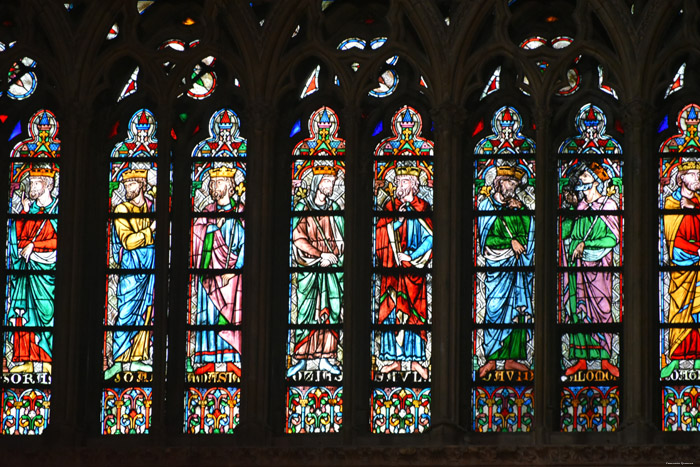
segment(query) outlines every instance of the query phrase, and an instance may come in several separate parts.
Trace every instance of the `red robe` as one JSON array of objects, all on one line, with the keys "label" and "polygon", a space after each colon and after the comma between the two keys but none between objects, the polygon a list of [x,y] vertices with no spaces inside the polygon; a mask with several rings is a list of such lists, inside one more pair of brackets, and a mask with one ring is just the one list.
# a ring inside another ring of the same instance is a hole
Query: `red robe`
[{"label": "red robe", "polygon": [[[397,324],[420,325],[427,323],[427,304],[426,279],[424,275],[417,275],[409,273],[402,273],[398,275],[382,275],[380,286],[380,300],[378,323],[383,324]],[[378,219],[377,224],[375,246],[376,250],[377,266],[384,268],[391,268],[412,267],[411,263],[405,261],[397,265],[396,256],[391,244],[387,227],[396,221],[397,217],[385,217]],[[408,222],[418,223],[419,219],[404,219],[400,226],[394,230],[394,238],[397,252],[407,252],[409,240],[408,235]],[[430,210],[429,203],[419,198],[414,197],[407,212],[426,212]],[[383,206],[385,210],[391,212],[397,212],[403,203],[397,198]],[[397,323],[386,322],[387,317],[396,309]],[[430,217],[420,219],[432,232],[432,221]],[[426,339],[425,331],[420,331],[421,338]],[[407,315],[406,320],[402,322],[401,314]],[[431,248],[428,258],[433,257]]]}]

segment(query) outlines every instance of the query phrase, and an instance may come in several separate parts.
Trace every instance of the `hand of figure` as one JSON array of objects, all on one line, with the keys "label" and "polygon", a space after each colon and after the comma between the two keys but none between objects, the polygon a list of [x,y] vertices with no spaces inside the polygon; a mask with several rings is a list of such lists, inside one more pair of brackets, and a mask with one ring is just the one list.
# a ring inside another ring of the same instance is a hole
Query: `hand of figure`
[{"label": "hand of figure", "polygon": [[324,267],[328,266],[332,264],[337,264],[338,260],[337,256],[332,253],[322,253],[321,256],[321,260],[320,265]]},{"label": "hand of figure", "polygon": [[507,207],[513,209],[520,209],[523,207],[523,203],[518,199],[514,197],[513,197],[508,200]]},{"label": "hand of figure", "polygon": [[689,198],[681,197],[680,205],[682,209],[683,208],[693,209],[696,207],[695,205]]},{"label": "hand of figure", "polygon": [[31,203],[31,199],[27,198],[25,193],[23,192],[22,191],[21,202],[23,207],[23,211],[27,213],[30,209]]},{"label": "hand of figure", "polygon": [[223,285],[226,286],[235,276],[236,278],[236,274],[232,273],[227,273],[229,274],[224,274],[222,277]]},{"label": "hand of figure", "polygon": [[156,229],[156,220],[153,220],[151,223],[150,228],[154,233]]},{"label": "hand of figure", "polygon": [[408,254],[402,253],[397,253],[397,257],[398,257],[400,263],[407,262],[409,262],[410,264],[411,258]]},{"label": "hand of figure", "polygon": [[514,252],[516,256],[517,257],[524,253],[525,252],[525,248],[524,247],[518,240],[514,239],[512,240],[511,241],[511,245]]},{"label": "hand of figure", "polygon": [[225,218],[218,218],[216,224],[219,229],[222,227],[225,221]]},{"label": "hand of figure", "polygon": [[572,259],[578,259],[582,257],[584,248],[585,248],[585,242],[580,242],[576,247],[573,252],[572,255]]},{"label": "hand of figure", "polygon": [[33,251],[34,247],[34,243],[30,243],[24,247],[20,252],[20,255],[24,258],[26,262],[28,262]]}]

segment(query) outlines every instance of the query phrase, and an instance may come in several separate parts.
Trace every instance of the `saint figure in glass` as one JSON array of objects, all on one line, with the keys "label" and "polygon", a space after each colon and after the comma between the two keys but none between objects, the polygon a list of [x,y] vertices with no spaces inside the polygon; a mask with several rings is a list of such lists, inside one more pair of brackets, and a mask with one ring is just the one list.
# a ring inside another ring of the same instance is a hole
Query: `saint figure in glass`
[{"label": "saint figure in glass", "polygon": [[[243,221],[240,217],[225,217],[224,214],[242,212],[243,204],[239,202],[243,186],[235,183],[237,169],[225,166],[209,169],[209,196],[214,201],[203,207],[201,212],[222,214],[222,217],[198,217],[193,226],[192,253],[192,266],[201,269],[238,269],[243,266],[245,237]],[[197,310],[194,325],[239,324],[241,319],[242,276],[234,272],[229,272],[221,275],[199,276],[197,283]],[[198,373],[214,371],[216,363],[227,363],[226,371],[233,371],[240,376],[240,333],[233,330],[218,330],[211,329],[197,333],[193,361]]]},{"label": "saint figure in glass", "polygon": [[[152,270],[155,265],[155,241],[156,220],[146,217],[119,217],[114,220],[111,236],[112,257],[117,263],[117,267],[126,270]],[[153,303],[154,275],[147,273],[119,274],[116,291],[118,315],[114,326],[143,326],[151,324],[153,317]],[[150,330],[114,330],[114,339],[112,351],[113,365],[105,371],[105,379],[109,380],[116,374],[121,372],[123,364],[130,363],[130,370],[150,372],[152,368],[150,364],[145,362],[150,360]],[[120,181],[124,188],[126,200],[114,207],[114,214],[145,214],[154,212],[154,198],[147,179],[148,169],[128,169],[121,174]]]}]

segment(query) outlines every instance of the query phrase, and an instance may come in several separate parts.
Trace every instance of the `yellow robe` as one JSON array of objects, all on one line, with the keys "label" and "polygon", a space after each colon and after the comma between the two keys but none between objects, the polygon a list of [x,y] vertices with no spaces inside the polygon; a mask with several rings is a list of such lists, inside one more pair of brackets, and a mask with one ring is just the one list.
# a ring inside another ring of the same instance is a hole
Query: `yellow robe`
[{"label": "yellow robe", "polygon": [[[700,287],[697,283],[700,279],[700,273],[696,271],[679,270],[671,272],[669,289],[670,307],[668,319],[668,323],[694,323],[693,315],[700,312],[700,300],[695,300],[696,296],[700,296]],[[672,258],[676,235],[685,215],[681,214],[664,215],[664,235],[667,242],[669,254]],[[691,328],[671,328],[669,332],[669,358],[679,346],[690,333]],[[674,198],[669,196],[665,202],[664,209],[681,209],[680,202]],[[695,195],[700,201],[700,196]]]}]

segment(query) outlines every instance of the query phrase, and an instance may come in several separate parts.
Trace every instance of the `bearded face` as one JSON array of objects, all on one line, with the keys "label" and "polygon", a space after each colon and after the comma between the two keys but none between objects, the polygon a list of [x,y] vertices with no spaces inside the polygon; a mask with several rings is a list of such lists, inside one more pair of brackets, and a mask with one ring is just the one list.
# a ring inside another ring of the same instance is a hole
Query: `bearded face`
[{"label": "bearded face", "polygon": [[319,183],[318,187],[318,191],[327,197],[331,197],[333,195],[335,179],[334,177],[330,177],[324,176]]},{"label": "bearded face", "polygon": [[30,179],[30,185],[29,198],[32,200],[36,200],[44,194],[46,188],[44,184],[41,180],[35,179]]},{"label": "bearded face", "polygon": [[397,176],[396,179],[397,184],[396,197],[401,200],[409,199],[413,195],[418,194],[418,181],[417,177],[413,176]]},{"label": "bearded face", "polygon": [[700,191],[700,170],[690,170],[680,175],[680,180],[681,184],[691,191],[696,192]]},{"label": "bearded face", "polygon": [[226,178],[215,178],[210,181],[209,187],[209,192],[212,199],[216,202],[220,201],[225,199],[231,195],[231,184],[230,179]]},{"label": "bearded face", "polygon": [[141,182],[131,180],[133,181],[128,181],[124,183],[125,189],[126,191],[125,196],[127,201],[130,201],[134,199],[139,196],[139,195],[143,190],[143,186]]},{"label": "bearded face", "polygon": [[508,177],[504,177],[494,182],[494,187],[504,200],[509,200],[516,197],[516,190],[518,186],[518,182],[516,179]]}]

